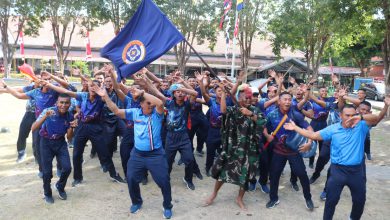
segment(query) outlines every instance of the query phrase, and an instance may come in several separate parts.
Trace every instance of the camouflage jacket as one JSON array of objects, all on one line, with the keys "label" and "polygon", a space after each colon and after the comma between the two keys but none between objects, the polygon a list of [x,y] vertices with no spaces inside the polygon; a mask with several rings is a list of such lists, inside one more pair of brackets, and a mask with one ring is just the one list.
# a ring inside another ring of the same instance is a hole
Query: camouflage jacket
[{"label": "camouflage jacket", "polygon": [[214,178],[224,182],[232,183],[238,185],[246,190],[248,181],[256,175],[256,170],[258,166],[259,150],[263,130],[266,120],[262,113],[253,108],[251,109],[257,116],[257,121],[255,122],[248,117],[243,115],[237,106],[227,107],[227,113],[223,115],[222,128],[221,127],[222,147],[222,152],[215,162],[211,171]]}]

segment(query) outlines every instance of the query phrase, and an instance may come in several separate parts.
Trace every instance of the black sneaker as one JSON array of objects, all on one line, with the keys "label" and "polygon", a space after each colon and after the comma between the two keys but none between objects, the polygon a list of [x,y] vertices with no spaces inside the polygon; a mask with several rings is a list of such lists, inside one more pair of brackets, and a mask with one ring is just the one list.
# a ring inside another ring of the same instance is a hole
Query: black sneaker
[{"label": "black sneaker", "polygon": [[92,159],[96,156],[96,153],[91,153],[90,156],[91,160]]},{"label": "black sneaker", "polygon": [[83,180],[74,180],[72,183],[72,187],[76,187],[77,185],[81,184]]},{"label": "black sneaker", "polygon": [[58,189],[58,185],[56,182],[55,187],[59,194],[59,198],[62,200],[66,200],[67,198],[67,192],[66,194],[65,190],[62,190]]},{"label": "black sneaker", "polygon": [[179,159],[178,163],[176,164],[179,166],[181,166],[184,162],[183,163],[182,159]]},{"label": "black sneaker", "polygon": [[281,202],[278,200],[273,200],[275,201],[270,200],[266,205],[266,208],[272,209],[273,208]]},{"label": "black sneaker", "polygon": [[291,184],[291,188],[295,190],[295,191],[299,191],[299,187],[297,183],[295,182],[290,182]]},{"label": "black sneaker", "polygon": [[313,174],[309,181],[310,184],[314,184],[317,179],[318,179],[320,175],[318,175],[314,173]]},{"label": "black sneaker", "polygon": [[126,183],[121,176],[117,173],[115,176],[110,176],[110,179],[114,181],[115,182],[122,183]]},{"label": "black sneaker", "polygon": [[314,209],[314,205],[312,200],[311,199],[307,199],[309,200],[306,200],[306,206],[308,210],[309,208],[309,211],[313,211]]},{"label": "black sneaker", "polygon": [[148,181],[148,177],[146,175],[142,181],[141,180],[142,184],[143,185],[147,185]]},{"label": "black sneaker", "polygon": [[101,167],[101,171],[104,173],[108,173],[106,172],[108,171],[106,166],[102,165]]},{"label": "black sneaker", "polygon": [[54,202],[54,200],[52,196],[45,196],[45,202],[48,204],[53,204]]},{"label": "black sneaker", "polygon": [[210,177],[211,175],[211,174],[210,170],[207,170],[206,168],[205,172],[207,177]]},{"label": "black sneaker", "polygon": [[192,182],[186,181],[184,177],[183,176],[183,181],[186,185],[188,189],[195,190],[195,186]]},{"label": "black sneaker", "polygon": [[204,153],[203,151],[196,151],[196,155],[199,157],[203,157]]},{"label": "black sneaker", "polygon": [[195,173],[194,174],[198,179],[203,180],[203,175],[199,172]]}]

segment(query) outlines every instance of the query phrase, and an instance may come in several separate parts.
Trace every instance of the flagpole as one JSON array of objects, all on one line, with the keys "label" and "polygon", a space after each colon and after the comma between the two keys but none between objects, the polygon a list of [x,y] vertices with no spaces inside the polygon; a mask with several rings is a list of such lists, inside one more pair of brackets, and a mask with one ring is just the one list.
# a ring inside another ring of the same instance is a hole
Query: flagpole
[{"label": "flagpole", "polygon": [[197,52],[194,48],[187,40],[187,39],[184,38],[184,40],[186,43],[193,51],[205,65],[209,70],[212,75],[217,78],[218,78],[216,73],[214,71],[205,61]]},{"label": "flagpole", "polygon": [[[236,56],[235,52],[236,40],[237,42],[236,36],[237,35],[233,34],[233,39],[232,54],[232,58],[231,73],[231,77],[234,77],[235,67],[235,60]],[[236,9],[235,15],[234,30],[236,29],[238,14],[238,10]]]}]

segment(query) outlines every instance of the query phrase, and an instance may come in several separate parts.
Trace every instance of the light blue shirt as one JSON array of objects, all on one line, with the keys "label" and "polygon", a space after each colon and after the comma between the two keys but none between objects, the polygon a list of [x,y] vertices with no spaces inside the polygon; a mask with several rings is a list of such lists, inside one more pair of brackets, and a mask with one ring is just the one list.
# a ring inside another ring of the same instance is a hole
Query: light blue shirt
[{"label": "light blue shirt", "polygon": [[324,141],[331,141],[331,164],[348,165],[357,165],[361,164],[363,159],[364,153],[364,144],[366,136],[369,132],[370,128],[365,121],[361,121],[353,128],[346,128],[342,127],[341,122],[334,124],[323,129],[319,131],[321,136]]},{"label": "light blue shirt", "polygon": [[161,135],[161,131],[163,119],[163,114],[159,114],[155,108],[151,114],[152,115],[145,115],[142,113],[142,109],[138,108],[131,108],[125,110],[126,120],[130,120],[134,121],[134,140],[136,149],[142,151],[151,151],[162,147]]}]

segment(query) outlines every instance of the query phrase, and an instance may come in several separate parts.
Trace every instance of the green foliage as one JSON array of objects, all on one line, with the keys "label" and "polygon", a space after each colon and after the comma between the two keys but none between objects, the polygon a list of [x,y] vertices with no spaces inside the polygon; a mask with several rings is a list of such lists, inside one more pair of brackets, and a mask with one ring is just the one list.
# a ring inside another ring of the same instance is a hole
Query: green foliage
[{"label": "green foliage", "polygon": [[71,66],[73,67],[71,68],[76,68],[81,70],[82,74],[89,75],[90,75],[90,71],[89,68],[88,63],[84,61],[82,61],[76,60],[78,61],[74,61]]},{"label": "green foliage", "polygon": [[280,55],[281,49],[289,47],[302,50],[306,53],[306,58],[309,66],[314,72],[316,76],[323,55],[328,48],[336,50],[351,46],[360,39],[355,36],[360,35],[360,30],[364,28],[372,19],[373,15],[370,7],[368,7],[365,0],[325,0],[321,1],[303,0],[285,0],[279,9],[275,18],[270,22],[269,27],[274,36],[272,39],[273,43],[273,50],[275,54]]}]

